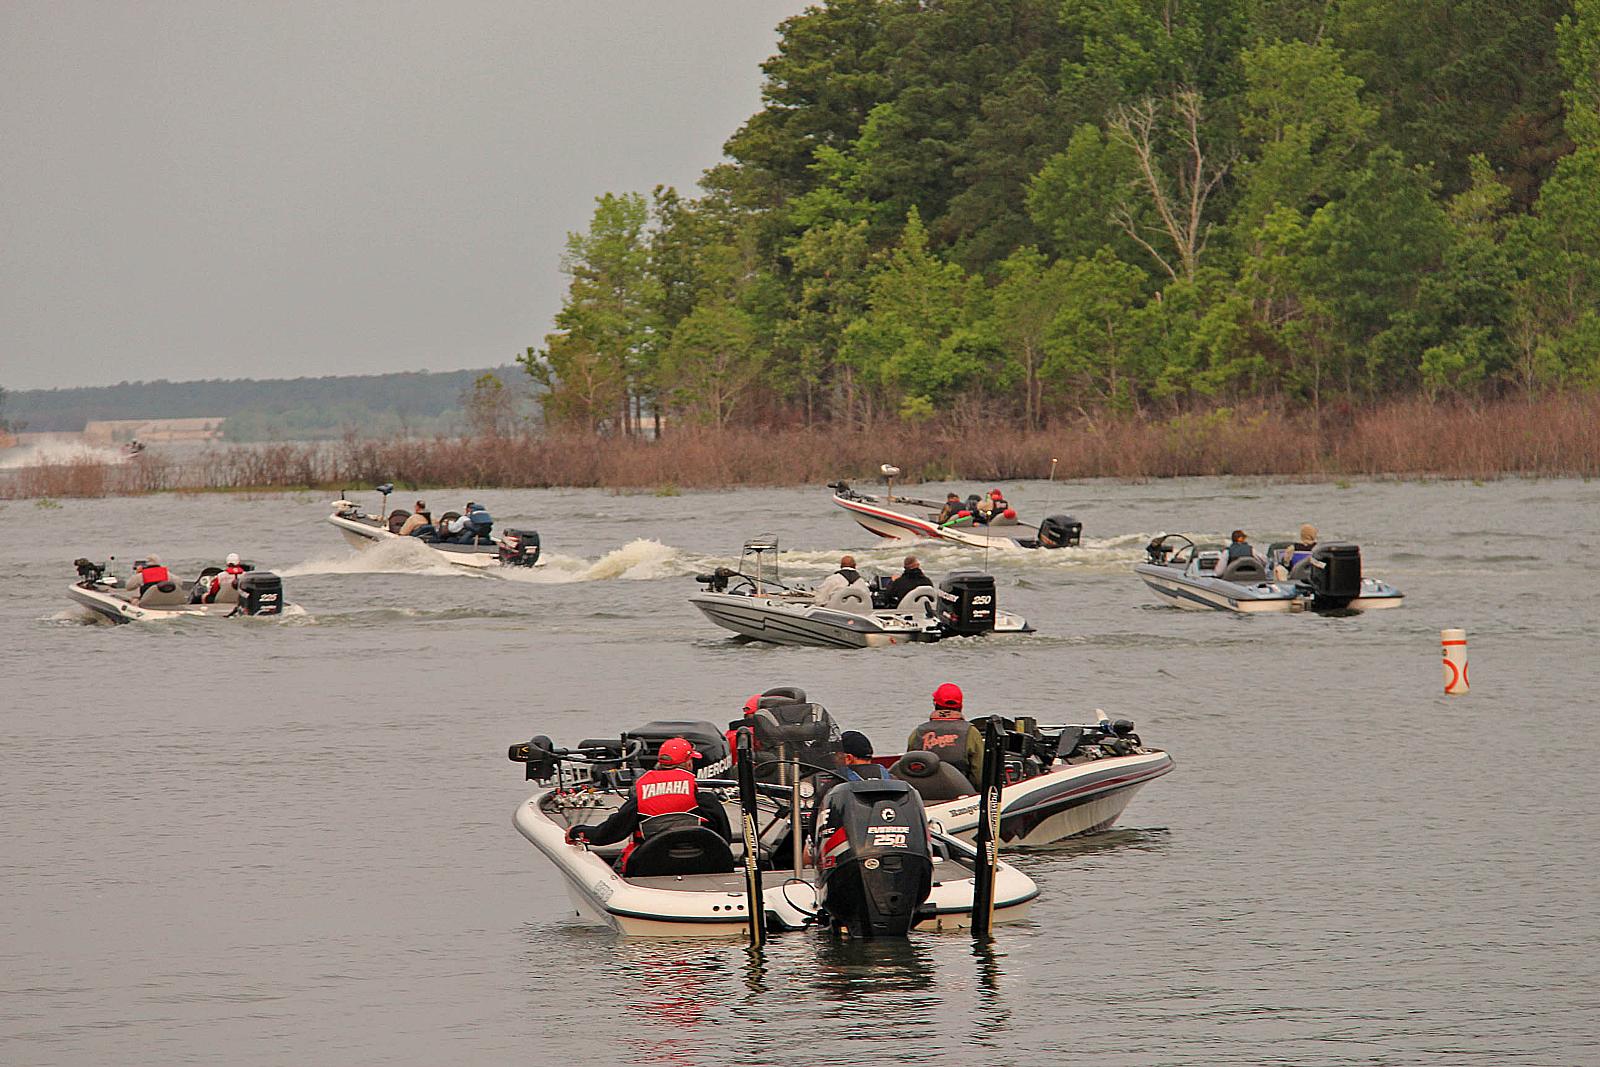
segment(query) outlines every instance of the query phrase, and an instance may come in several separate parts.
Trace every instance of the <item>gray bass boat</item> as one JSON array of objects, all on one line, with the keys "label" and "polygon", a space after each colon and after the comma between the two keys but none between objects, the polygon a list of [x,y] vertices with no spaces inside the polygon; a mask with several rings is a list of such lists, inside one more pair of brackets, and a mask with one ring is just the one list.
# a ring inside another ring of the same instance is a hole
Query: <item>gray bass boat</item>
[{"label": "gray bass boat", "polygon": [[1161,601],[1183,609],[1223,611],[1238,613],[1364,611],[1401,606],[1404,598],[1402,592],[1383,580],[1363,575],[1360,548],[1353,544],[1322,544],[1290,569],[1285,566],[1291,546],[1287,541],[1271,545],[1265,560],[1253,555],[1228,561],[1225,546],[1198,544],[1181,534],[1168,534],[1155,538],[1147,547],[1147,560],[1135,565],[1135,571]]},{"label": "gray bass boat", "polygon": [[868,591],[852,586],[819,601],[811,589],[782,582],[776,575],[777,539],[767,536],[746,542],[739,569],[723,568],[695,577],[706,588],[690,597],[690,602],[716,624],[744,638],[780,644],[852,648],[938,641],[949,637],[1007,633],[1031,633],[1034,629],[1021,617],[999,609],[993,576],[975,571],[956,572],[946,577],[939,587],[925,586],[913,590],[893,605],[880,599],[886,583],[881,579]]}]

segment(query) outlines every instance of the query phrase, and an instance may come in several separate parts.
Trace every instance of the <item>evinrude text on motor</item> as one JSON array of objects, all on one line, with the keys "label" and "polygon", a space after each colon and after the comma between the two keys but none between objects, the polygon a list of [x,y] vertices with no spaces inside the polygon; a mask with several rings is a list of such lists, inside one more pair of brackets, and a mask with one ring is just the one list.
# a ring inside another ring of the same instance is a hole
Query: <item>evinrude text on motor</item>
[{"label": "evinrude text on motor", "polygon": [[948,637],[1034,632],[1024,618],[1000,609],[993,575],[972,571],[953,572],[938,585],[915,588],[896,604],[878,601],[886,585],[880,581],[875,588],[847,587],[820,601],[811,590],[781,581],[776,574],[777,539],[769,536],[746,542],[739,569],[721,568],[695,578],[706,587],[688,599],[715,624],[746,638],[774,643],[831,647],[871,647],[902,643],[938,641]]},{"label": "evinrude text on motor", "polygon": [[125,585],[118,577],[106,575],[107,565],[80,558],[74,562],[80,580],[67,588],[72,600],[101,616],[119,623],[183,617],[231,618],[242,617],[269,617],[287,614],[303,614],[303,609],[284,602],[282,581],[276,574],[257,570],[247,562],[235,582],[221,581],[215,599],[206,603],[212,579],[224,570],[216,566],[207,567],[190,583],[172,576],[141,590],[138,574],[145,567],[142,560],[134,564],[133,575]]},{"label": "evinrude text on motor", "polygon": [[[326,520],[338,529],[349,543],[358,548],[394,541],[415,542],[437,554],[443,561],[459,566],[479,569],[502,566],[531,567],[540,565],[541,543],[539,534],[534,530],[509,529],[497,535],[486,533],[475,535],[469,543],[441,539],[437,536],[417,537],[398,533],[411,514],[400,508],[383,514],[387,509],[387,497],[394,490],[391,484],[375,487],[383,499],[379,514],[366,514],[343,494],[331,504],[333,510]],[[439,519],[439,526],[461,517],[457,512],[446,512]]]},{"label": "evinrude text on motor", "polygon": [[[511,748],[510,759],[526,764],[526,777],[547,786],[517,809],[513,825],[562,873],[578,915],[625,934],[648,936],[737,936],[745,933],[750,919],[742,840],[729,841],[703,826],[674,826],[646,836],[631,855],[625,872],[613,862],[622,846],[593,846],[567,840],[567,829],[611,814],[626,800],[634,780],[650,763],[649,744],[667,731],[690,740],[703,757],[695,768],[701,789],[715,791],[733,816],[740,814],[737,784],[727,777],[728,748],[720,730],[709,722],[653,723],[613,740],[585,740],[573,749],[554,748],[544,736]],[[921,817],[920,801],[895,800],[894,820],[864,821],[868,834],[874,825],[906,828],[906,857],[923,850],[934,875],[924,891],[905,882],[906,860],[897,869],[863,852],[859,864],[820,866],[821,842],[812,842],[812,860],[795,866],[795,828],[806,833],[806,808],[816,800],[814,780],[761,782],[756,787],[760,905],[769,929],[786,931],[833,921],[859,936],[888,936],[896,931],[958,928],[971,923],[975,854],[971,846],[937,829],[911,832]],[[1020,918],[1039,890],[1026,875],[1002,863],[997,880],[997,918]],[[825,920],[818,910],[824,897],[838,910]],[[892,784],[896,798],[916,794]],[[839,800],[842,810],[866,800]]]},{"label": "evinrude text on motor", "polygon": [[1319,544],[1307,555],[1288,568],[1290,542],[1272,543],[1264,560],[1253,555],[1228,560],[1222,545],[1201,545],[1178,533],[1158,536],[1147,547],[1147,561],[1135,565],[1135,571],[1160,600],[1184,609],[1230,611],[1235,613],[1362,611],[1396,607],[1403,603],[1403,593],[1387,582],[1363,575],[1360,548],[1353,544]]},{"label": "evinrude text on motor", "polygon": [[1048,516],[1035,525],[1020,521],[1010,509],[983,521],[978,496],[969,496],[963,509],[964,517],[940,521],[945,502],[894,494],[892,479],[885,494],[881,496],[859,492],[844,481],[829,483],[835,505],[850,513],[857,523],[869,532],[887,539],[930,539],[977,547],[1052,549],[1076,547],[1081,543],[1082,523],[1066,514]]}]

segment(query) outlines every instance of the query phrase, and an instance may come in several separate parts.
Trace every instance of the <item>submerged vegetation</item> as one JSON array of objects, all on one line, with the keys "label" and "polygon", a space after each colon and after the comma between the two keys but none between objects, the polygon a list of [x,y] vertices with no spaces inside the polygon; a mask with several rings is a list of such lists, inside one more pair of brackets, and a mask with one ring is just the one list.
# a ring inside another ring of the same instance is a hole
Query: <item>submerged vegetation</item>
[{"label": "submerged vegetation", "polygon": [[[1286,4],[1272,0],[829,0],[783,23],[778,51],[765,65],[764,106],[726,142],[728,161],[706,172],[697,198],[669,190],[601,195],[587,232],[570,235],[564,266],[572,282],[554,331],[522,361],[545,390],[547,419],[586,432],[674,434],[684,427],[830,427],[836,432],[939,426],[1151,428],[1143,440],[1261,436],[1269,426],[1382,425],[1377,403],[1416,398],[1398,410],[1427,421],[1446,404],[1445,436],[1487,402],[1600,388],[1600,0],[1353,0]],[[1272,449],[1265,468],[1298,473],[1305,463]],[[1352,471],[1333,444],[1319,436],[1318,459]],[[1267,421],[1221,427],[1233,410]]]}]

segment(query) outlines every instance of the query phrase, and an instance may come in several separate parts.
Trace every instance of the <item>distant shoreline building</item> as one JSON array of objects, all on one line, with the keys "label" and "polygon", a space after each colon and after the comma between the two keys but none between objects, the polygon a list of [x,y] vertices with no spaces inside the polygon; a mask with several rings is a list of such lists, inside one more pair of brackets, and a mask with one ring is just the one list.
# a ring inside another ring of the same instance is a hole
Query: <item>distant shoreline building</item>
[{"label": "distant shoreline building", "polygon": [[104,420],[87,422],[81,436],[87,444],[105,446],[123,444],[136,440],[148,444],[213,441],[221,439],[225,417],[196,417],[190,418]]}]

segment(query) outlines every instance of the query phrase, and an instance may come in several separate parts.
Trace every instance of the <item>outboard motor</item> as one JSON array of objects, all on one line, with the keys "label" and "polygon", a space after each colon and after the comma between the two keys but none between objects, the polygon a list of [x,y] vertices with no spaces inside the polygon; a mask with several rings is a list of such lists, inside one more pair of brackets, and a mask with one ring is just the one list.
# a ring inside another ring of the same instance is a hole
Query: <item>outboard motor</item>
[{"label": "outboard motor", "polygon": [[994,579],[992,575],[974,571],[962,571],[949,574],[939,587],[938,602],[938,616],[943,629],[948,633],[965,636],[992,632],[995,626],[997,604]]},{"label": "outboard motor", "polygon": [[1038,526],[1038,547],[1047,548],[1078,547],[1081,542],[1081,523],[1068,515],[1054,515],[1045,518]]},{"label": "outboard motor", "polygon": [[931,890],[933,866],[926,818],[920,794],[907,783],[891,779],[841,783],[829,791],[817,825],[815,854],[817,858],[820,903],[832,927],[862,938],[906,936]]},{"label": "outboard motor", "polygon": [[531,567],[536,565],[540,557],[541,545],[540,536],[535,530],[506,530],[504,535],[496,542],[499,548],[498,557],[502,564]]},{"label": "outboard motor", "polygon": [[239,576],[237,586],[239,594],[239,609],[242,614],[269,616],[281,614],[283,609],[282,581],[278,576],[270,572],[249,571]]},{"label": "outboard motor", "polygon": [[1359,546],[1352,544],[1328,544],[1315,547],[1311,553],[1312,565],[1307,576],[1313,595],[1313,609],[1342,609],[1361,594],[1362,572]]}]

